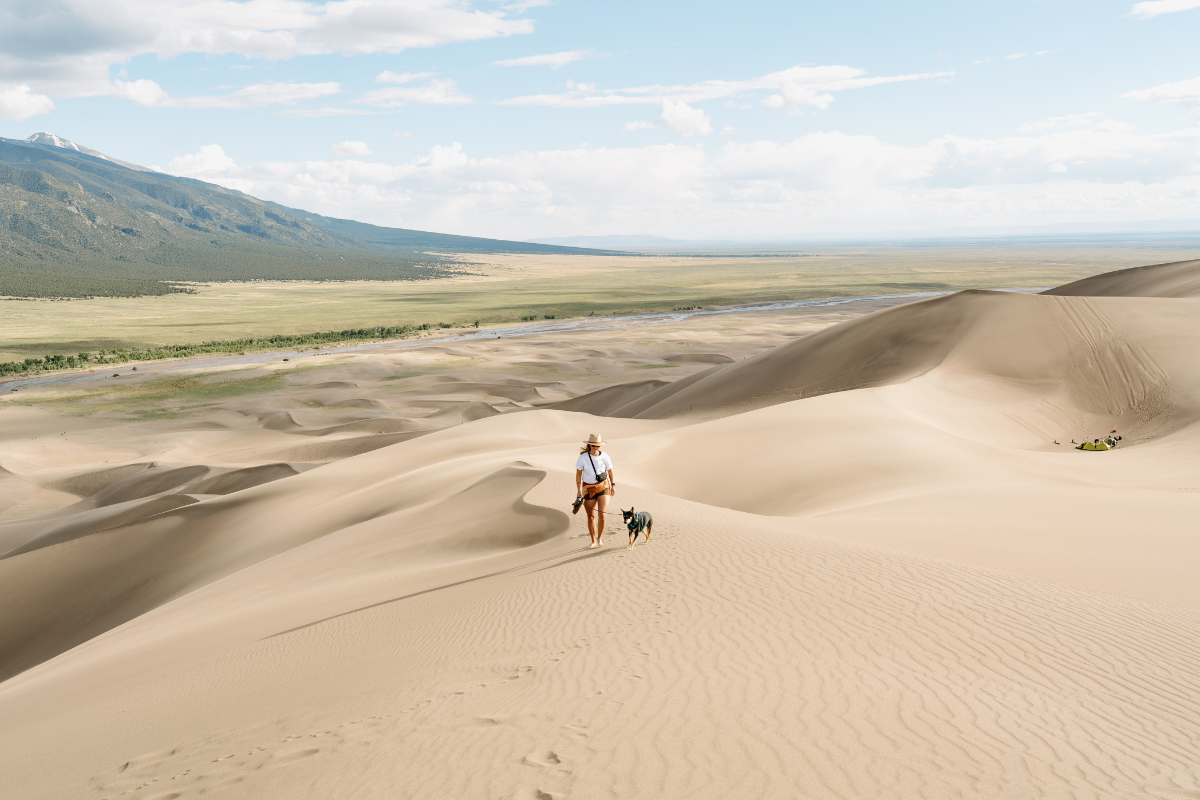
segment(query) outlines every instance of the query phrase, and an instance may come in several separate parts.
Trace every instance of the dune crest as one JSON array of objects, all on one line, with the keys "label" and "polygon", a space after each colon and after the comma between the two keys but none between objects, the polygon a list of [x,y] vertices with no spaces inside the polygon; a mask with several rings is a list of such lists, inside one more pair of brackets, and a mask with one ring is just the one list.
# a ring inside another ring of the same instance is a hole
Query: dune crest
[{"label": "dune crest", "polygon": [[1086,278],[1044,291],[1045,295],[1076,296],[1193,298],[1200,297],[1200,259],[1129,268]]}]

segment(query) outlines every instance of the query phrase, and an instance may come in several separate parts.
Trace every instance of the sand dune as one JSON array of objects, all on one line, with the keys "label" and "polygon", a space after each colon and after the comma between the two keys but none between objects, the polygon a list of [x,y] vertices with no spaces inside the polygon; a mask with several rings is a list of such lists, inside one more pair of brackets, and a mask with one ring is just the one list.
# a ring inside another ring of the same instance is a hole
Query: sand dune
[{"label": "sand dune", "polygon": [[1130,268],[1078,280],[1043,292],[1048,295],[1133,297],[1168,297],[1177,298],[1200,297],[1200,259]]},{"label": "sand dune", "polygon": [[[993,379],[1028,388],[1049,403],[1044,413],[1054,425],[1038,432],[1067,436],[1111,422],[1149,436],[1162,425],[1179,427],[1196,419],[1194,401],[1179,409],[1180,396],[1192,397],[1197,381],[1185,355],[1194,318],[1190,304],[1161,315],[1155,301],[1119,303],[1081,298],[1058,298],[976,291],[916,302],[821,331],[753,358],[649,390],[644,382],[625,383],[557,406],[603,415],[645,418],[725,414],[831,393],[910,382],[924,376],[954,371],[966,383]],[[1163,355],[1178,369],[1170,376],[1147,347],[1168,349]]]},{"label": "sand dune", "polygon": [[634,417],[648,396],[657,396],[659,390],[675,386],[675,382],[650,379],[621,384],[597,390],[575,398],[554,404],[554,408],[570,411],[582,411],[600,416],[623,417]]},{"label": "sand dune", "polygon": [[[967,291],[851,318],[789,316],[755,343],[752,318],[693,321],[655,334],[590,331],[546,341],[482,343],[452,350],[457,368],[421,374],[446,353],[415,352],[398,365],[384,352],[337,360],[209,408],[203,418],[129,423],[120,436],[7,406],[0,413],[58,433],[4,443],[0,493],[27,486],[71,502],[6,518],[0,534],[0,767],[12,798],[693,798],[1200,797],[1200,537],[1200,386],[1198,300],[1185,297],[1051,296]],[[648,545],[587,550],[582,517],[568,514],[579,439],[597,429],[607,437],[619,480],[618,504],[654,513],[654,536]],[[1111,453],[1080,453],[1068,442],[1118,428],[1127,438]],[[543,376],[530,364],[567,365]]]}]

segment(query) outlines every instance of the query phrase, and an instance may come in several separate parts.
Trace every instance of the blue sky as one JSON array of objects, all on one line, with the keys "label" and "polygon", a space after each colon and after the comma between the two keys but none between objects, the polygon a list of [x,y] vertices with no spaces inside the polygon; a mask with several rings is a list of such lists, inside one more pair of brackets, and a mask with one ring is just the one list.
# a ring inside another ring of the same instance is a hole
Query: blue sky
[{"label": "blue sky", "polygon": [[0,135],[17,138],[45,129],[128,161],[211,181],[301,208],[383,224],[510,238],[647,233],[685,238],[735,236],[787,238],[833,233],[950,232],[962,228],[1200,219],[1200,0],[962,3],[575,2],[432,0],[191,0],[65,0],[55,3],[0,0]]}]

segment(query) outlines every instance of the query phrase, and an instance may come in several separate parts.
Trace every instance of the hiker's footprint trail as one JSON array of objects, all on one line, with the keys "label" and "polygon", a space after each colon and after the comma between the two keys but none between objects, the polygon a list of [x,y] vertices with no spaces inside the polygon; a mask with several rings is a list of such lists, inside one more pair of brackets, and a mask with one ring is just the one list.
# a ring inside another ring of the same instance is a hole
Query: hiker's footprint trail
[{"label": "hiker's footprint trail", "polygon": [[[258,740],[266,742],[245,751],[227,743],[230,737],[216,737],[174,748],[169,753],[144,756],[90,782],[95,791],[101,798],[116,798],[168,781],[179,797],[204,795],[257,797],[264,781],[269,783],[277,777],[269,773],[311,760],[307,768],[319,771],[327,767],[321,760],[365,753],[365,762],[369,765],[379,760],[378,749],[390,742],[421,737],[429,717],[438,713],[440,704],[473,700],[474,695],[487,696],[487,691],[531,676],[536,668],[528,664],[498,668],[487,680],[433,676],[443,689],[384,713],[349,720],[303,733],[261,735]],[[573,774],[566,757],[548,749],[532,751],[518,761],[529,767],[536,767],[542,783],[563,789]],[[474,722],[487,727],[508,725],[507,715],[493,714],[476,718]],[[561,659],[565,650],[540,656],[547,664]],[[268,727],[283,729],[295,726],[278,720]],[[552,790],[551,795],[560,798],[562,794]]]},{"label": "hiker's footprint trail", "polygon": [[[358,702],[374,712],[276,735],[271,746],[244,733],[169,757],[153,775],[145,768],[114,777],[104,798],[191,769],[182,798],[221,783],[203,796],[257,798],[291,786],[289,797],[519,797],[768,797],[869,798],[1002,797],[1009,793],[1086,798],[1183,797],[1200,790],[1200,694],[1200,617],[1194,612],[1081,592],[954,564],[800,536],[804,521],[766,520],[658,496],[650,504],[663,526],[650,545],[470,584],[292,634],[328,641],[330,658],[349,658],[385,641],[391,676]],[[282,637],[262,645],[261,667],[287,651]],[[461,663],[487,664],[488,675],[455,667]],[[435,639],[427,617],[440,606]],[[276,725],[297,728],[299,717]],[[285,763],[286,756],[317,751]]]}]

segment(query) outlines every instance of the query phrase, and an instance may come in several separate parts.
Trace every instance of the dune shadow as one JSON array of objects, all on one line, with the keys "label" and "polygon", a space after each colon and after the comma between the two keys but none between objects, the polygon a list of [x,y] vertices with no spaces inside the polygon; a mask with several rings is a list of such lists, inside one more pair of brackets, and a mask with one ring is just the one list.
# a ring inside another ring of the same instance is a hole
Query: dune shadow
[{"label": "dune shadow", "polygon": [[[453,582],[370,604],[263,637],[258,641],[263,641],[316,626],[331,621],[368,610],[392,604],[424,595],[523,570],[535,564],[562,558],[570,553],[553,556],[468,579]],[[552,569],[576,561],[616,551],[598,551],[574,557],[560,563],[534,570],[536,572]]]}]

